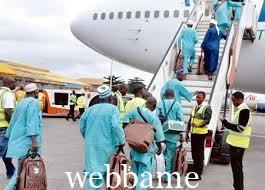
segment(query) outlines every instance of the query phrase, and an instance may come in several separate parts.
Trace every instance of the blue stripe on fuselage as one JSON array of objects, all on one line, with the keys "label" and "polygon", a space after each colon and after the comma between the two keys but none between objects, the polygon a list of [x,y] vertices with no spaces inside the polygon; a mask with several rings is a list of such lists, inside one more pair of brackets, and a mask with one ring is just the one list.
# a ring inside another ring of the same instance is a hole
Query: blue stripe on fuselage
[{"label": "blue stripe on fuselage", "polygon": [[263,3],[260,14],[259,19],[258,21],[261,22],[265,22],[265,1],[263,0]]}]

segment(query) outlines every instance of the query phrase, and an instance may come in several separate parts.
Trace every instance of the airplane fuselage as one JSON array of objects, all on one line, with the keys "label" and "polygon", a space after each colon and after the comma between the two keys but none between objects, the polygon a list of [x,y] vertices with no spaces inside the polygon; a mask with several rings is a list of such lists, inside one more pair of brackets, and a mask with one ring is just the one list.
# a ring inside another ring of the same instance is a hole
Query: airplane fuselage
[{"label": "airplane fuselage", "polygon": [[179,27],[182,22],[187,20],[193,8],[193,4],[190,6],[185,6],[184,0],[169,0],[165,1],[143,0],[124,1],[116,0],[110,4],[106,2],[105,6],[99,4],[78,16],[71,24],[71,31],[80,41],[96,51],[114,60],[148,72],[155,72],[163,58]]}]

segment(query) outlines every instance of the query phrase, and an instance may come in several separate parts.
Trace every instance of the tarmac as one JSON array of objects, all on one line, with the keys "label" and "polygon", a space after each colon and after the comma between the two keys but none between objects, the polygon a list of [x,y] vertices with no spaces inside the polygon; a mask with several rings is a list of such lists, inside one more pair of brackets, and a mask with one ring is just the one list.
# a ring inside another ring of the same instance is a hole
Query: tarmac
[{"label": "tarmac", "polygon": [[[83,172],[83,141],[78,128],[79,121],[76,122],[68,121],[62,118],[44,118],[43,123],[44,123],[43,134],[43,151],[42,156],[46,164],[47,175],[48,179],[48,190],[70,190],[71,188],[66,176],[65,172]],[[253,132],[251,144],[251,148],[245,152],[244,160],[245,190],[263,190],[265,187],[265,182],[264,178],[265,174],[265,128],[264,124],[265,118],[263,115],[253,115]],[[233,180],[230,165],[221,165],[210,163],[205,169],[202,178],[196,190],[233,190]],[[5,174],[4,162],[0,161],[0,189],[3,190],[8,181]],[[72,189],[77,190],[82,189],[76,185]],[[183,189],[190,189],[183,185]],[[153,184],[157,184],[155,180]],[[183,180],[181,184],[184,184]]]}]

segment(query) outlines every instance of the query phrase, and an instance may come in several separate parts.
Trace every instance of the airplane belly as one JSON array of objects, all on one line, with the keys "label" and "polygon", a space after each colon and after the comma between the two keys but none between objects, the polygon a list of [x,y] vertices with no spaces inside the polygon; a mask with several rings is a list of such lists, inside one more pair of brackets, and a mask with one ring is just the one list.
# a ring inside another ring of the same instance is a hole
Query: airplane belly
[{"label": "airplane belly", "polygon": [[[137,20],[132,26],[128,21],[112,22],[93,23],[93,21],[89,21],[85,16],[81,16],[73,22],[71,26],[72,33],[82,42],[96,51],[112,59],[135,68],[137,68],[149,72],[154,73],[157,69],[164,56],[178,29],[178,24],[175,19],[170,19],[166,22],[162,22],[145,19]],[[92,26],[96,23],[96,27]],[[172,24],[176,22],[176,25]]]}]

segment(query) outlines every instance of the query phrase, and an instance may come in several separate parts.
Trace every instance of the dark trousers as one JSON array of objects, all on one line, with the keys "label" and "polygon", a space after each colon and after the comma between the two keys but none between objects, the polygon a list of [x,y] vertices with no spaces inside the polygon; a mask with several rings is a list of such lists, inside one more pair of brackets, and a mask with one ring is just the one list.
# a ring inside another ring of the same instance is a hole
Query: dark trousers
[{"label": "dark trousers", "polygon": [[15,168],[12,162],[12,158],[6,158],[6,156],[7,150],[2,157],[2,159],[5,165],[6,169],[6,174],[9,178],[13,176],[15,169]]},{"label": "dark trousers", "polygon": [[15,168],[13,164],[12,163],[12,159],[10,158],[6,158],[7,149],[8,143],[8,138],[5,137],[6,129],[7,128],[0,128],[0,157],[2,157],[2,159],[5,165],[6,169],[6,173],[8,177],[11,177],[13,175]]},{"label": "dark trousers", "polygon": [[244,148],[240,148],[232,146],[230,146],[230,158],[233,175],[234,183],[234,189],[237,190],[243,190],[244,188],[244,180],[243,169],[243,165],[242,160],[243,162],[243,157],[245,149]]},{"label": "dark trousers", "polygon": [[85,108],[79,108],[79,116],[80,118],[83,114],[85,110]]},{"label": "dark trousers", "polygon": [[66,118],[69,119],[70,116],[74,122],[76,120],[75,117],[74,112],[75,114],[75,105],[70,105],[70,109],[68,114]]},{"label": "dark trousers", "polygon": [[201,176],[202,172],[203,172],[204,160],[204,144],[206,136],[206,134],[191,134],[191,144],[192,154],[192,158],[194,162],[193,168],[194,172]]}]

